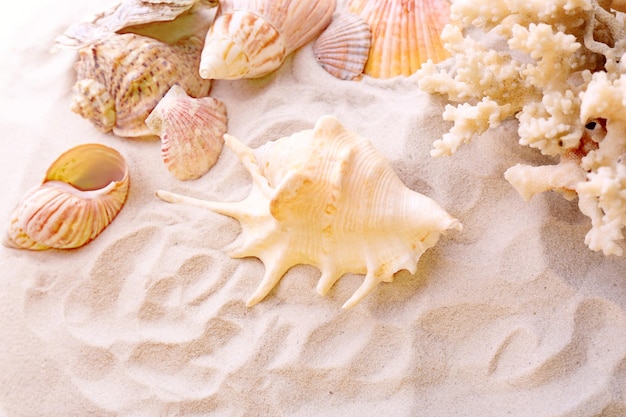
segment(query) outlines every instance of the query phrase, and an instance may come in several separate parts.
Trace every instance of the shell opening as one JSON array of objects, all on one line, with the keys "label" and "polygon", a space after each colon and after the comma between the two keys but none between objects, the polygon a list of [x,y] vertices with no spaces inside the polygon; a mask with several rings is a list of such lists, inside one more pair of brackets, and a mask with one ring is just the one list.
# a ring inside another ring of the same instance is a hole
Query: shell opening
[{"label": "shell opening", "polygon": [[44,181],[60,181],[68,184],[82,191],[94,191],[102,189],[113,183],[120,182],[127,176],[127,167],[124,159],[120,153],[113,149],[100,144],[84,144],[71,149],[60,156],[49,168]]}]

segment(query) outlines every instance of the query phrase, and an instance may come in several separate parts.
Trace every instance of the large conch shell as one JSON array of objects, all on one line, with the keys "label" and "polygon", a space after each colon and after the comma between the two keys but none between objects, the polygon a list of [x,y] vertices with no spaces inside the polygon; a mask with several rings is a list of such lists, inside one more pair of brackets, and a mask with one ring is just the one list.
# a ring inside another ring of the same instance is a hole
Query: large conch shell
[{"label": "large conch shell", "polygon": [[440,36],[444,26],[450,21],[450,0],[349,0],[349,9],[363,18],[369,24],[373,35],[368,59],[364,70],[365,74],[378,78],[389,78],[400,75],[409,76],[415,72],[429,59],[436,63],[448,57]]},{"label": "large conch shell", "polygon": [[78,80],[74,86],[71,110],[90,120],[98,129],[104,132],[113,131],[117,136],[134,137],[149,135],[150,131],[144,123],[146,118],[174,83],[178,83],[190,96],[197,97],[206,96],[210,89],[210,81],[202,79],[197,72],[202,44],[200,39],[193,37],[182,40],[172,45],[147,37],[128,33],[113,36],[79,50],[79,60],[75,66]]},{"label": "large conch shell", "polygon": [[249,196],[241,202],[209,202],[158,190],[157,196],[169,202],[195,205],[235,218],[242,224],[242,234],[234,243],[232,257],[257,257],[265,264],[266,272],[260,285],[247,302],[248,306],[256,304],[265,297],[291,267],[297,264],[309,264],[318,267],[322,274],[316,289],[322,296],[346,273],[366,274],[364,282],[343,307],[353,307],[381,282],[391,282],[395,273],[403,268],[415,274],[418,260],[427,249],[435,245],[442,233],[451,228],[461,230],[461,223],[443,210],[435,201],[406,187],[397,176],[388,162],[367,139],[347,130],[332,116],[323,116],[313,128],[266,144],[253,151],[231,136],[225,135],[226,145],[234,151],[252,176],[253,186]]},{"label": "large conch shell", "polygon": [[157,105],[147,118],[145,122],[152,133],[160,136],[162,143],[161,151],[163,160],[171,173],[180,180],[196,179],[205,174],[215,164],[222,149],[224,141],[223,136],[227,130],[227,112],[224,103],[212,97],[193,98],[187,95],[183,88],[176,83]]},{"label": "large conch shell", "polygon": [[130,180],[126,162],[120,153],[113,149],[99,144],[84,144],[73,148],[62,154],[49,168],[41,185],[35,187],[28,191],[16,206],[10,217],[10,226],[3,242],[6,246],[23,249],[40,250],[51,248],[66,249],[79,247],[89,242],[104,230],[116,216],[126,201]]},{"label": "large conch shell", "polygon": [[207,34],[199,68],[200,75],[207,79],[233,79],[261,77],[277,69],[282,63],[287,55],[313,39],[330,23],[335,7],[335,0],[225,0],[220,2],[218,14]]}]

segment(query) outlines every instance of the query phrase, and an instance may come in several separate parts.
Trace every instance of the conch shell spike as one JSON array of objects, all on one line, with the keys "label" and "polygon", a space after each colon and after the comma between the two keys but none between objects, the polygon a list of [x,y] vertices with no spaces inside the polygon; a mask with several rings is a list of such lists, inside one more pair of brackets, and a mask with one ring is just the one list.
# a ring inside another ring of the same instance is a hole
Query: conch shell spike
[{"label": "conch shell spike", "polygon": [[238,204],[226,202],[217,202],[204,200],[173,193],[163,190],[157,190],[155,194],[158,198],[169,203],[186,205],[210,210],[231,217],[237,218],[240,216],[244,215]]},{"label": "conch shell spike", "polygon": [[255,155],[251,149],[229,134],[224,134],[224,139],[226,146],[232,150],[236,155],[250,174],[255,184],[258,186],[269,195],[272,191],[268,186],[267,181],[261,172]]},{"label": "conch shell spike", "polygon": [[[354,307],[357,304],[374,290],[382,280],[376,278],[373,272],[368,272],[365,277],[364,281],[348,300],[343,304],[342,308],[346,309]],[[383,281],[391,281],[391,279],[386,279]]]}]

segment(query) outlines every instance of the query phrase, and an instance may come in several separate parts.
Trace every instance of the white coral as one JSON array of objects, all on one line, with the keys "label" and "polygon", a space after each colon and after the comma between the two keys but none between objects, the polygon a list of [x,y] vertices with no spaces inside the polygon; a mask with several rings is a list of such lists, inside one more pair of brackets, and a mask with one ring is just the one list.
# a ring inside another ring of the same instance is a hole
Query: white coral
[{"label": "white coral", "polygon": [[592,250],[601,251],[606,255],[611,254],[621,256],[624,250],[616,243],[624,239],[622,229],[626,223],[626,165],[620,163],[612,167],[604,166],[588,175],[588,181],[578,183],[579,209],[592,220],[592,227],[585,237],[585,242]]},{"label": "white coral", "polygon": [[538,149],[542,154],[559,158],[558,164],[541,167],[519,165],[511,168],[505,173],[507,180],[526,198],[543,191],[556,190],[569,199],[578,196],[581,211],[592,219],[592,227],[585,240],[590,248],[608,254],[622,255],[623,250],[619,243],[623,238],[622,230],[626,225],[626,169],[622,158],[626,158],[626,58],[626,32],[622,11],[626,10],[626,2],[614,0],[505,0],[498,2],[487,0],[456,0],[451,7],[452,23],[443,30],[442,37],[453,58],[439,65],[425,64],[417,74],[420,87],[425,91],[446,95],[450,102],[443,114],[444,120],[453,122],[452,128],[441,139],[434,142],[432,156],[451,155],[462,145],[508,118],[516,117],[519,122],[518,132],[520,144]]}]

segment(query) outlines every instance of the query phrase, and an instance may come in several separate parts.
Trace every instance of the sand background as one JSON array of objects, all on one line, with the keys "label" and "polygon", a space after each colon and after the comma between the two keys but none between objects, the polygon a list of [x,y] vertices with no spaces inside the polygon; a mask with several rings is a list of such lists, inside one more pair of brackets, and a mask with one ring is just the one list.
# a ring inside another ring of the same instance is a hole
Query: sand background
[{"label": "sand background", "polygon": [[116,219],[94,242],[78,250],[31,252],[0,247],[0,416],[244,416],[267,415],[304,416],[336,415],[373,416],[626,416],[626,260],[591,252],[582,242],[590,221],[578,212],[577,204],[552,193],[543,194],[526,203],[502,177],[503,170],[517,163],[546,162],[540,155],[517,145],[516,122],[508,122],[459,150],[453,157],[430,158],[431,143],[450,127],[440,120],[444,102],[419,91],[414,78],[349,82],[334,79],[316,64],[309,44],[290,57],[278,71],[261,79],[214,82],[211,95],[225,102],[229,115],[229,133],[253,147],[312,126],[321,115],[332,114],[350,129],[368,137],[387,158],[407,186],[434,199],[464,224],[464,232],[451,232],[421,258],[416,275],[400,271],[392,284],[383,284],[354,309],[340,308],[362,281],[362,276],[347,275],[323,298],[314,291],[320,272],[311,266],[295,266],[263,302],[249,309],[244,304],[264,274],[263,264],[255,258],[232,259],[220,249],[237,237],[240,228],[236,220],[194,208],[170,205],[156,199],[153,192],[159,188],[207,199],[232,202],[246,197],[251,179],[231,151],[226,148],[211,172],[197,181],[179,182],[164,168],[157,140],[132,140],[99,133],[90,123],[69,111],[75,51],[50,52],[54,40],[69,24],[104,7],[75,0],[57,4],[44,0],[25,4],[2,30],[0,83],[0,144],[0,219],[5,219],[21,196],[40,181],[51,162],[66,149],[85,142],[99,142],[120,150],[130,165],[132,182],[128,201]]}]

